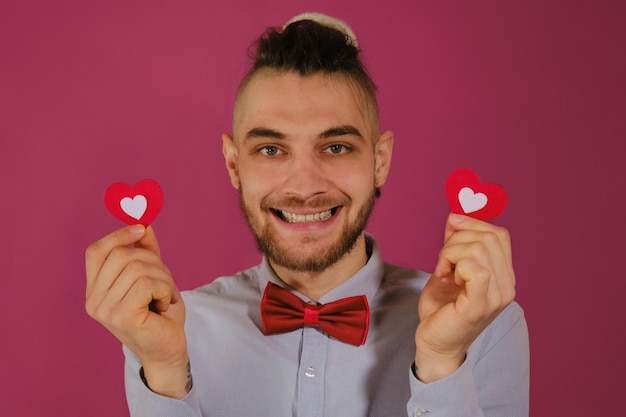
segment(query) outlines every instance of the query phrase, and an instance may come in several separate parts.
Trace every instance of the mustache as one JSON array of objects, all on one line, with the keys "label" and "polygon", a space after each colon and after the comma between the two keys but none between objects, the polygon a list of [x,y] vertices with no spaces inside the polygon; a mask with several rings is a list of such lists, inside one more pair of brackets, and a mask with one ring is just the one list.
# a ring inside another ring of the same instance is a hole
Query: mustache
[{"label": "mustache", "polygon": [[288,196],[279,198],[268,197],[262,200],[261,204],[261,208],[265,210],[274,209],[328,209],[334,207],[348,205],[351,200],[346,196],[337,197],[319,196],[315,196],[307,199],[303,199],[296,196]]}]

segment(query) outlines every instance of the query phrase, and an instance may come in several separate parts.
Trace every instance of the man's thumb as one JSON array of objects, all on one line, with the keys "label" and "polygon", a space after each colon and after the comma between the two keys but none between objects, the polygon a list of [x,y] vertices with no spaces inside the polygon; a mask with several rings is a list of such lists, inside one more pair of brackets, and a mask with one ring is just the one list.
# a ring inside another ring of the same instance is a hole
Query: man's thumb
[{"label": "man's thumb", "polygon": [[141,239],[134,244],[134,248],[135,247],[146,249],[151,251],[155,253],[160,256],[160,247],[156,235],[152,226],[148,226],[145,230],[145,232]]}]

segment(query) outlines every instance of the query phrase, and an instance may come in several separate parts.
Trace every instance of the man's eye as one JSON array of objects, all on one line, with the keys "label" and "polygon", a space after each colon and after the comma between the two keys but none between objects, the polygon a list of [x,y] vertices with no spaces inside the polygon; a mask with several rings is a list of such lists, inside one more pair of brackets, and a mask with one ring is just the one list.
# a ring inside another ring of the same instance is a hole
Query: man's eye
[{"label": "man's eye", "polygon": [[333,154],[339,154],[343,153],[347,151],[347,147],[341,144],[334,144],[332,145],[331,145],[327,148],[328,152],[332,153]]},{"label": "man's eye", "polygon": [[268,156],[274,156],[278,154],[279,154],[279,149],[275,146],[267,145],[269,146],[264,146],[260,151],[264,154]]}]

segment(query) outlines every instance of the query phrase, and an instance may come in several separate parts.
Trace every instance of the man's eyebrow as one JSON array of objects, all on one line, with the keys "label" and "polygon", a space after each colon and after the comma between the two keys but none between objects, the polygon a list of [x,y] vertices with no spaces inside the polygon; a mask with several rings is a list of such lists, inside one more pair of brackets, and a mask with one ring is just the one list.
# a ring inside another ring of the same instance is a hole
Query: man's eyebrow
[{"label": "man's eyebrow", "polygon": [[363,141],[363,137],[360,131],[356,127],[349,125],[343,125],[341,126],[333,127],[323,132],[320,137],[324,139],[327,138],[331,138],[337,136],[352,135],[357,137]]},{"label": "man's eyebrow", "polygon": [[[343,125],[339,126],[333,127],[322,132],[319,137],[323,139],[331,138],[339,136],[351,135],[363,140],[362,134],[356,127],[349,125]],[[245,139],[258,138],[264,138],[283,139],[287,136],[281,132],[268,128],[258,127],[252,129],[245,134]]]},{"label": "man's eyebrow", "polygon": [[267,128],[257,127],[259,128],[254,128],[247,132],[245,139],[255,138],[256,137],[265,138],[284,139],[285,135],[283,133]]}]

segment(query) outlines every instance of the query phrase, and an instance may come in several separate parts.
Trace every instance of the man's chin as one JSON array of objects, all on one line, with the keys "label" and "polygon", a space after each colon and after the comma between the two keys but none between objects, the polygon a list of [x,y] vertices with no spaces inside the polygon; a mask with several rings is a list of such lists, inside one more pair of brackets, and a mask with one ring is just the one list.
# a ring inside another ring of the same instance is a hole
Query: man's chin
[{"label": "man's chin", "polygon": [[260,251],[269,259],[271,263],[296,272],[321,272],[327,269],[336,263],[353,250],[361,233],[354,233],[345,235],[339,240],[335,239],[328,242],[318,239],[306,237],[288,246],[283,244],[276,244],[276,239],[271,239],[257,238],[257,243]]},{"label": "man's chin", "polygon": [[314,256],[271,256],[267,253],[266,255],[272,264],[296,272],[305,272],[316,273],[323,272],[334,264],[336,260],[318,255]]}]

